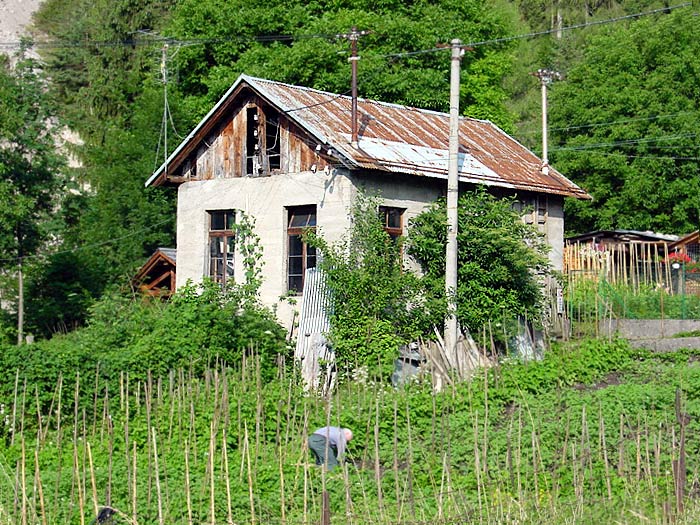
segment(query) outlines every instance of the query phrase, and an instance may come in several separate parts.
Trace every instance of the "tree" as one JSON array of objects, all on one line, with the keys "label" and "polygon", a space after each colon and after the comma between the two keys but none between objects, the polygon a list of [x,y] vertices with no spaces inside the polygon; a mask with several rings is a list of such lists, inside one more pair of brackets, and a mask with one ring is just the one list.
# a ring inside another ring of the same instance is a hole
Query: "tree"
[{"label": "tree", "polygon": [[[338,93],[350,93],[350,69],[345,59],[349,53],[349,41],[336,35],[346,34],[353,26],[371,33],[360,38],[359,93],[364,97],[444,111],[448,111],[449,75],[449,50],[435,51],[437,46],[458,37],[465,43],[495,39],[511,34],[518,23],[513,6],[482,0],[455,1],[450,0],[405,2],[396,0],[373,2],[367,0],[331,1],[274,0],[261,4],[253,0],[183,0],[173,13],[168,30],[170,36],[181,39],[201,39],[201,44],[181,48],[176,59],[185,102],[196,118],[202,117],[241,73]],[[480,118],[490,118],[503,127],[510,127],[513,121],[504,108],[505,93],[500,84],[513,61],[511,43],[488,46],[479,46],[465,56],[463,67],[462,107],[468,115]]]},{"label": "tree", "polygon": [[687,10],[678,9],[670,14],[644,18],[625,25],[617,24],[604,27],[589,36],[582,61],[567,72],[565,81],[558,83],[551,88],[552,163],[561,171],[585,188],[593,197],[592,201],[567,201],[567,228],[577,232],[617,228],[682,233],[697,229],[700,222],[700,165],[697,142],[700,102],[698,57],[700,53],[700,26]]},{"label": "tree", "polygon": [[[514,198],[497,198],[481,188],[461,194],[459,200],[457,316],[460,325],[478,334],[489,321],[497,323],[508,322],[520,316],[526,316],[531,320],[537,320],[541,316],[542,278],[549,270],[545,244],[541,236],[532,226],[524,224],[513,206]],[[433,323],[440,327],[445,316],[445,264],[446,218],[445,201],[441,200],[412,220],[409,228],[407,251],[421,264],[430,305]]]},{"label": "tree", "polygon": [[37,62],[27,59],[19,61],[14,70],[10,69],[8,60],[0,64],[0,201],[3,205],[0,209],[0,258],[3,269],[17,271],[18,291],[16,310],[18,319],[17,340],[21,344],[24,334],[24,268],[27,262],[38,255],[43,243],[51,232],[45,228],[50,221],[51,213],[56,209],[63,184],[61,172],[64,162],[55,145],[56,124]]},{"label": "tree", "polygon": [[399,346],[414,340],[425,331],[426,326],[420,299],[422,295],[419,280],[415,274],[404,270],[402,262],[402,239],[392,239],[384,229],[378,213],[380,197],[359,194],[351,209],[352,225],[341,241],[331,245],[323,239],[322,234],[307,233],[309,242],[322,252],[318,267],[324,271],[331,299],[330,315],[331,327],[329,338],[333,347],[338,368],[344,375],[358,366],[375,367],[392,364]]}]

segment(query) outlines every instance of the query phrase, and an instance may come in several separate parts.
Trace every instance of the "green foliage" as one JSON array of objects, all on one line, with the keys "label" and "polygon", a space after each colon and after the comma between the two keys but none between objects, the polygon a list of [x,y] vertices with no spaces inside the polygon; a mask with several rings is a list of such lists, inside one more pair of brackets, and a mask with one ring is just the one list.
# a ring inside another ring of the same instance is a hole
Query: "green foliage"
[{"label": "green foliage", "polygon": [[15,266],[19,259],[34,255],[46,236],[44,228],[54,207],[58,204],[62,185],[61,171],[63,160],[56,150],[54,142],[55,129],[50,126],[50,120],[53,116],[51,103],[43,88],[43,78],[37,62],[33,60],[23,59],[11,70],[7,60],[0,60],[0,202],[4,203],[0,209],[0,266],[5,269]]},{"label": "green foliage", "polygon": [[569,317],[575,322],[594,321],[609,318],[652,319],[694,319],[700,317],[700,297],[689,294],[673,294],[662,287],[651,285],[640,285],[634,286],[624,283],[610,283],[602,279],[598,281],[587,279],[570,281],[565,289],[565,297]]},{"label": "green foliage", "polygon": [[[456,3],[448,0],[406,2],[326,1],[276,0],[262,4],[249,0],[184,0],[173,13],[169,29],[173,37],[208,39],[203,45],[182,48],[177,58],[182,77],[181,86],[194,117],[201,117],[241,73],[344,94],[349,90],[349,68],[342,57],[350,52],[348,40],[334,36],[348,33],[353,26],[371,32],[360,39],[358,46],[362,58],[359,69],[359,89],[361,95],[370,98],[448,111],[449,78],[445,73],[449,63],[447,52],[413,54],[460,37],[465,43],[499,38],[511,32],[518,19],[511,5],[480,0],[471,0]],[[505,127],[511,123],[510,116],[503,109],[503,91],[499,81],[513,61],[508,43],[488,48],[477,48],[465,57],[462,76],[465,82],[461,105],[469,115],[492,119]],[[275,39],[275,35],[290,35],[290,39]]]},{"label": "green foliage", "polygon": [[[95,485],[99,500],[102,487],[109,487],[110,504],[126,514],[135,498],[140,523],[188,522],[216,522],[230,518],[236,522],[299,522],[321,513],[321,490],[329,492],[332,520],[341,522],[350,507],[355,521],[381,524],[404,522],[409,511],[424,521],[503,523],[503,516],[516,515],[522,524],[588,523],[593,521],[630,523],[629,515],[658,523],[675,494],[671,463],[679,458],[679,427],[674,418],[675,394],[679,391],[683,412],[691,416],[685,430],[686,463],[689,474],[698,468],[700,399],[700,370],[689,353],[680,361],[632,351],[623,341],[588,341],[555,349],[549,361],[505,364],[438,394],[426,382],[398,390],[349,381],[331,398],[304,397],[294,376],[265,383],[255,366],[210,369],[202,378],[181,370],[164,381],[124,381],[116,391],[94,375],[81,375],[80,389],[86,393],[77,403],[54,404],[38,418],[31,383],[18,382],[18,396],[0,399],[0,463],[9,475],[0,480],[0,504],[11,505],[18,478],[29,499],[48,486],[62,504],[46,505],[44,513],[50,523],[77,523],[80,519],[75,484]],[[355,436],[348,448],[347,470],[325,474],[309,465],[303,441],[310,430],[328,423],[352,427]],[[692,523],[698,514],[697,503],[687,497],[686,514],[677,516],[676,523]],[[154,480],[168,487],[167,500],[154,494]],[[72,396],[76,382],[66,379],[62,388]],[[86,469],[72,469],[75,459],[86,461]],[[28,505],[30,519],[39,511]]]},{"label": "green foliage", "polygon": [[542,361],[531,362],[524,366],[517,364],[504,364],[489,371],[496,388],[491,391],[490,399],[504,404],[516,402],[525,395],[541,395],[558,389],[572,387],[578,384],[593,384],[602,379],[611,372],[619,373],[627,368],[633,359],[643,354],[630,348],[625,340],[602,341],[604,340],[587,339],[575,345],[566,346],[556,345],[547,353]]},{"label": "green foliage", "polygon": [[582,60],[567,71],[566,81],[555,84],[551,90],[551,112],[554,142],[551,156],[557,168],[582,185],[594,197],[592,201],[570,201],[566,207],[568,228],[577,232],[615,228],[684,233],[698,228],[700,166],[695,139],[700,101],[697,85],[698,72],[697,57],[700,52],[700,35],[697,22],[686,10],[680,9],[669,14],[642,18],[631,23],[605,26],[588,34]]},{"label": "green foliage", "polygon": [[[536,321],[539,317],[542,291],[539,278],[546,276],[549,269],[545,245],[541,236],[532,226],[524,224],[512,206],[514,199],[497,199],[482,188],[461,194],[459,202],[458,251],[458,287],[456,291],[457,316],[460,323],[477,334],[487,322],[507,322],[521,315]],[[431,312],[434,323],[438,324],[445,314],[445,247],[447,230],[444,199],[411,221],[407,252],[421,264],[430,293],[430,304],[435,306]]]},{"label": "green foliage", "polygon": [[[98,371],[100,376],[109,382],[111,391],[118,391],[121,374],[128,374],[133,381],[144,381],[148,377],[165,377],[171,370],[186,369],[197,376],[214,363],[239,364],[246,355],[260,357],[262,379],[269,382],[277,370],[276,358],[286,352],[285,332],[275,321],[272,313],[257,305],[245,288],[232,287],[225,290],[215,283],[206,282],[199,286],[185,286],[168,302],[140,297],[134,298],[118,294],[106,295],[92,307],[89,324],[86,328],[31,345],[4,348],[0,360],[0,369],[6,378],[13,377],[18,369],[21,377],[36,388],[42,403],[50,403],[58,378],[90,377]],[[12,382],[8,380],[0,385],[1,396],[11,396]]]},{"label": "green foliage", "polygon": [[318,267],[325,273],[331,296],[331,329],[329,337],[333,345],[338,366],[344,374],[358,366],[385,367],[393,361],[400,345],[415,339],[424,328],[423,310],[420,306],[421,289],[417,276],[402,268],[402,239],[393,240],[386,232],[377,212],[382,199],[360,193],[350,211],[352,227],[338,243],[330,244],[323,239],[322,232],[315,234],[310,231],[307,235],[308,241],[322,252]]}]

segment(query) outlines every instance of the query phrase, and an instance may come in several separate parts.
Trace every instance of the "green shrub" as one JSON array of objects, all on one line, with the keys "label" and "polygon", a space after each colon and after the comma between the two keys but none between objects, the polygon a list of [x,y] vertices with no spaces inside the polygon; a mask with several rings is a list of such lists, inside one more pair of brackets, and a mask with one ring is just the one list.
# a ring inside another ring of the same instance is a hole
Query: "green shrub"
[{"label": "green shrub", "polygon": [[[88,326],[74,332],[30,345],[4,347],[0,356],[0,373],[7,378],[14,378],[18,371],[21,383],[27,382],[45,405],[50,404],[60,376],[72,380],[77,376],[84,378],[86,396],[94,395],[93,381],[96,373],[110,384],[111,391],[118,391],[120,375],[125,373],[133,382],[166,376],[170,371],[184,368],[197,376],[217,362],[233,365],[241,362],[244,354],[260,356],[262,380],[269,381],[277,371],[277,356],[286,352],[285,330],[275,321],[272,313],[258,305],[238,288],[223,290],[218,284],[207,282],[199,286],[184,286],[168,303],[148,298],[113,295],[105,297],[94,306]],[[7,400],[13,395],[14,381],[0,382],[0,394]],[[65,393],[68,400],[73,393]]]}]

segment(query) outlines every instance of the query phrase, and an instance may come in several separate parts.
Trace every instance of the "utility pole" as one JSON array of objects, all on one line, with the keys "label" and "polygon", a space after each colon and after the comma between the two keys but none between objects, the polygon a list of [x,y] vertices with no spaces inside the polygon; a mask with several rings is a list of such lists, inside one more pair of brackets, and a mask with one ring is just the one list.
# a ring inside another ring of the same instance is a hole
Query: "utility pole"
[{"label": "utility pole", "polygon": [[358,31],[356,27],[352,27],[350,33],[336,35],[340,38],[348,39],[351,44],[351,56],[347,59],[351,64],[351,98],[352,102],[351,113],[351,144],[353,148],[358,148],[358,142],[357,101],[358,98],[357,87],[357,64],[360,58],[357,54],[357,44],[359,37],[369,34],[368,30]]},{"label": "utility pole", "polygon": [[549,172],[547,126],[547,87],[555,80],[560,80],[562,77],[560,73],[549,69],[538,69],[538,72],[531,73],[540,80],[541,86],[542,108],[542,173],[546,176]]},{"label": "utility pole", "polygon": [[164,42],[162,49],[161,64],[160,69],[161,67],[162,80],[164,87],[164,103],[162,127],[164,138],[164,173],[167,180],[168,175],[168,166],[167,162],[168,156],[168,124],[169,108],[167,94],[167,85],[168,81],[167,68],[167,60],[168,44]]},{"label": "utility pole", "polygon": [[458,222],[458,204],[459,164],[458,160],[459,146],[459,103],[460,81],[460,64],[463,51],[460,39],[452,39],[451,43],[450,112],[447,200],[446,280],[445,284],[447,303],[447,311],[445,321],[445,332],[444,341],[446,354],[451,362],[455,357],[458,332],[456,311],[457,307],[456,299],[457,283],[457,262],[458,248],[457,244]]}]

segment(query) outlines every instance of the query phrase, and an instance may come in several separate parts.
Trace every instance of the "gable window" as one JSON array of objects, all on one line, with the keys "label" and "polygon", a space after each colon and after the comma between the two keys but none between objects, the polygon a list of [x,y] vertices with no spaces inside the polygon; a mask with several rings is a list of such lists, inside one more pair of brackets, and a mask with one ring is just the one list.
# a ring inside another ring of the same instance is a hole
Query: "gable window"
[{"label": "gable window", "polygon": [[287,237],[288,261],[287,270],[288,290],[297,293],[301,293],[303,289],[305,272],[307,268],[312,268],[316,266],[316,249],[304,242],[302,237],[305,230],[316,228],[316,206],[312,206],[288,207],[287,212]]},{"label": "gable window", "polygon": [[249,106],[246,110],[246,175],[255,177],[268,175],[281,168],[281,150],[279,116],[269,108],[264,111],[260,108],[255,106]]},{"label": "gable window", "polygon": [[379,215],[383,225],[384,229],[391,238],[395,240],[403,234],[403,216],[405,209],[395,207],[379,206]]},{"label": "gable window", "polygon": [[214,281],[224,285],[234,280],[234,274],[235,234],[234,230],[235,220],[235,210],[209,211],[209,275]]}]

